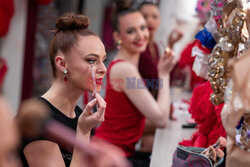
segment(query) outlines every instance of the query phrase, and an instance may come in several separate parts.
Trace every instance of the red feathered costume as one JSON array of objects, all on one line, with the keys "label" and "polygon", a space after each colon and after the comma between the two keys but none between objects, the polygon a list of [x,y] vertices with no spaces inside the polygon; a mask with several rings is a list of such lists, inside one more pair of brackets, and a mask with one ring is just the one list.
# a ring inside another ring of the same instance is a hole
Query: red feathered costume
[{"label": "red feathered costume", "polygon": [[190,87],[192,90],[199,85],[205,82],[206,81],[202,78],[196,75],[196,74],[192,69],[195,58],[196,57],[192,56],[192,51],[193,47],[197,45],[198,40],[195,40],[195,41],[189,44],[185,47],[181,53],[180,58],[179,62],[178,60],[178,66],[181,68],[185,68],[183,67],[188,66],[191,72],[191,76]]},{"label": "red feathered costume", "polygon": [[213,91],[210,85],[210,84],[209,80],[196,88],[194,89],[190,104],[189,111],[192,116],[192,118],[196,121],[197,125],[198,131],[194,133],[191,140],[184,140],[178,144],[181,144],[179,145],[198,147],[207,147],[210,145],[214,144],[220,136],[226,136],[226,133],[223,127],[221,120],[220,115],[223,105],[215,106],[211,103],[210,99],[210,95]]},{"label": "red feathered costume", "polygon": [[221,112],[224,105],[224,103],[214,107],[215,108],[216,118],[216,123],[213,127],[212,131],[209,133],[208,138],[208,145],[212,145],[212,144],[216,143],[217,139],[221,136],[226,137],[226,132],[223,126],[221,118]]},{"label": "red feathered costume", "polygon": [[[14,13],[14,0],[0,0],[0,19],[1,23],[0,24],[0,37],[5,36],[8,32],[11,19]],[[0,56],[0,89],[1,89],[8,69],[6,61],[2,58]]]},{"label": "red feathered costume", "polygon": [[7,33],[8,32],[11,19],[14,13],[14,0],[0,0],[0,22],[1,20],[0,27],[0,37],[5,36]]}]

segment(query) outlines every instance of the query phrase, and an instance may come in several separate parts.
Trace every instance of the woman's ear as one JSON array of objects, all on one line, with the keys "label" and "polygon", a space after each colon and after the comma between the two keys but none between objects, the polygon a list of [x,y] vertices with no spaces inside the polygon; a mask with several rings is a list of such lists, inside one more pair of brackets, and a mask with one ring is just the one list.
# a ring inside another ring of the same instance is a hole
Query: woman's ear
[{"label": "woman's ear", "polygon": [[55,64],[57,68],[58,69],[62,72],[67,68],[66,65],[65,58],[63,54],[61,53],[59,53],[55,58]]},{"label": "woman's ear", "polygon": [[117,43],[121,40],[118,32],[116,31],[114,32],[113,33],[113,38],[116,43]]}]

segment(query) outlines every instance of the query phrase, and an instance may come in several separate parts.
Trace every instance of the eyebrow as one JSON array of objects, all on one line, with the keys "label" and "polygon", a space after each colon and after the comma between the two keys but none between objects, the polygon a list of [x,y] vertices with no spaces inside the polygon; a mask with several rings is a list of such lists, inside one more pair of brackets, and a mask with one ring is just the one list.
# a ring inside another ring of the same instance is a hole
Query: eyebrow
[{"label": "eyebrow", "polygon": [[101,57],[99,55],[92,53],[85,56],[94,56],[98,58]]},{"label": "eyebrow", "polygon": [[[96,54],[92,53],[85,56],[93,56],[99,58],[100,56]],[[106,57],[108,56],[104,55],[104,59],[106,59]]]},{"label": "eyebrow", "polygon": [[[129,30],[134,30],[138,27],[136,27],[130,26],[132,27],[128,27],[126,28],[127,32]],[[143,26],[147,26],[146,23],[142,23],[144,24],[140,24],[139,27]]]},{"label": "eyebrow", "polygon": [[135,27],[127,27],[127,30],[131,30],[136,29]]}]

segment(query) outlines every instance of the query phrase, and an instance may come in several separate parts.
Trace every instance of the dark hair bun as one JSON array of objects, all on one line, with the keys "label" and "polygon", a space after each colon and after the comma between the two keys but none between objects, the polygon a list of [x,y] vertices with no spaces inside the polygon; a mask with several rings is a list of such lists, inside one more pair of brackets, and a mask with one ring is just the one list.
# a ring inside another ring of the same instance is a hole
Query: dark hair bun
[{"label": "dark hair bun", "polygon": [[79,15],[72,13],[68,13],[64,15],[63,15],[57,19],[56,23],[56,27],[57,31],[69,31],[76,30],[87,29],[89,25],[89,20],[86,16],[82,15],[79,14]]},{"label": "dark hair bun", "polygon": [[131,8],[133,3],[132,4],[132,0],[115,0],[116,10],[117,13],[125,11]]}]

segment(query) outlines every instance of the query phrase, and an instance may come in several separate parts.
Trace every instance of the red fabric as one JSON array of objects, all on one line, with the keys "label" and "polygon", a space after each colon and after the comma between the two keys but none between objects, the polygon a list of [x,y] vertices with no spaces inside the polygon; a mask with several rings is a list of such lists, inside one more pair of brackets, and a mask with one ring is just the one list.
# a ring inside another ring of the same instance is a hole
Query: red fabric
[{"label": "red fabric", "polygon": [[36,0],[39,5],[47,5],[53,1],[51,0]]},{"label": "red fabric", "polygon": [[208,48],[204,47],[200,41],[201,40],[196,39],[194,42],[194,46],[196,46],[202,51],[203,51],[204,54],[208,54],[211,53],[212,50]]},{"label": "red fabric", "polygon": [[105,121],[96,129],[95,133],[96,137],[103,139],[113,144],[114,144],[120,148],[125,152],[126,156],[130,156],[134,154],[135,150],[135,145],[143,134],[145,123],[145,117],[136,108],[128,98],[125,93],[116,91],[112,89],[111,85],[111,81],[109,77],[110,70],[114,64],[121,62],[123,60],[115,60],[117,61],[112,61],[108,69],[107,76],[107,82],[106,95],[105,100],[107,104],[105,115]]},{"label": "red fabric", "polygon": [[180,58],[178,64],[180,68],[183,68],[187,66],[192,68],[195,58],[196,57],[192,57],[192,49],[194,46],[195,42],[191,42],[193,43],[190,43],[185,47],[181,53]]},{"label": "red fabric", "polygon": [[14,13],[14,0],[0,0],[0,22],[1,20],[0,27],[0,37],[5,36],[7,33],[8,32],[11,19]]},{"label": "red fabric", "polygon": [[151,53],[149,48],[148,45],[146,49],[141,55],[139,61],[139,71],[142,77],[142,78],[147,79],[158,79],[158,71],[157,66],[159,59],[159,53],[158,48],[156,44],[154,44],[155,49],[156,53],[155,58]]},{"label": "red fabric", "polygon": [[215,143],[220,136],[226,137],[226,132],[223,126],[221,118],[221,112],[224,105],[224,104],[224,103],[217,106],[215,106],[215,112],[217,117],[217,121],[212,130],[208,136],[209,143],[207,144],[211,145]]},{"label": "red fabric", "polygon": [[196,87],[205,82],[206,81],[202,78],[196,75],[196,74],[192,69],[195,58],[195,57],[192,56],[192,49],[193,47],[198,45],[200,41],[196,40],[195,41],[189,44],[185,47],[181,53],[179,63],[178,61],[178,66],[181,68],[183,68],[187,66],[188,66],[191,72],[191,76],[190,87],[192,89],[196,88]]},{"label": "red fabric", "polygon": [[189,110],[189,111],[193,118],[199,126],[199,132],[206,134],[207,134],[211,131],[211,127],[206,125],[214,124],[216,121],[216,116],[214,106],[210,100],[210,95],[213,91],[210,85],[210,82],[208,81],[202,84],[198,87],[194,89],[193,94],[191,100],[191,104]]},{"label": "red fabric", "polygon": [[190,114],[191,114],[193,119],[196,121],[198,129],[193,135],[191,139],[192,140],[184,140],[178,144],[186,146],[203,147],[208,147],[208,146],[213,144],[217,141],[220,136],[226,136],[226,133],[224,129],[222,124],[220,115],[223,105],[215,106],[211,103],[210,99],[210,95],[213,91],[210,85],[209,81],[205,82],[205,83],[194,89],[193,94],[191,100],[191,104],[189,110]]},{"label": "red fabric", "polygon": [[1,87],[4,81],[4,79],[8,69],[6,61],[4,59],[0,58],[0,87]]},{"label": "red fabric", "polygon": [[[146,49],[141,55],[139,60],[139,64],[138,69],[139,67],[139,72],[141,75],[143,79],[148,79],[150,82],[153,79],[157,80],[158,78],[158,68],[157,68],[159,60],[159,51],[157,46],[155,42],[154,45],[154,46],[156,53],[156,55],[152,55],[149,48],[149,44]],[[158,90],[156,89],[153,90],[151,87],[148,87],[149,91],[153,93],[152,94],[156,100],[158,94]],[[146,80],[145,83],[146,85]]]},{"label": "red fabric", "polygon": [[208,142],[208,140],[207,136],[197,131],[198,132],[196,132],[193,134],[191,139],[189,140],[184,140],[178,144],[185,146],[198,147],[206,147]]}]

